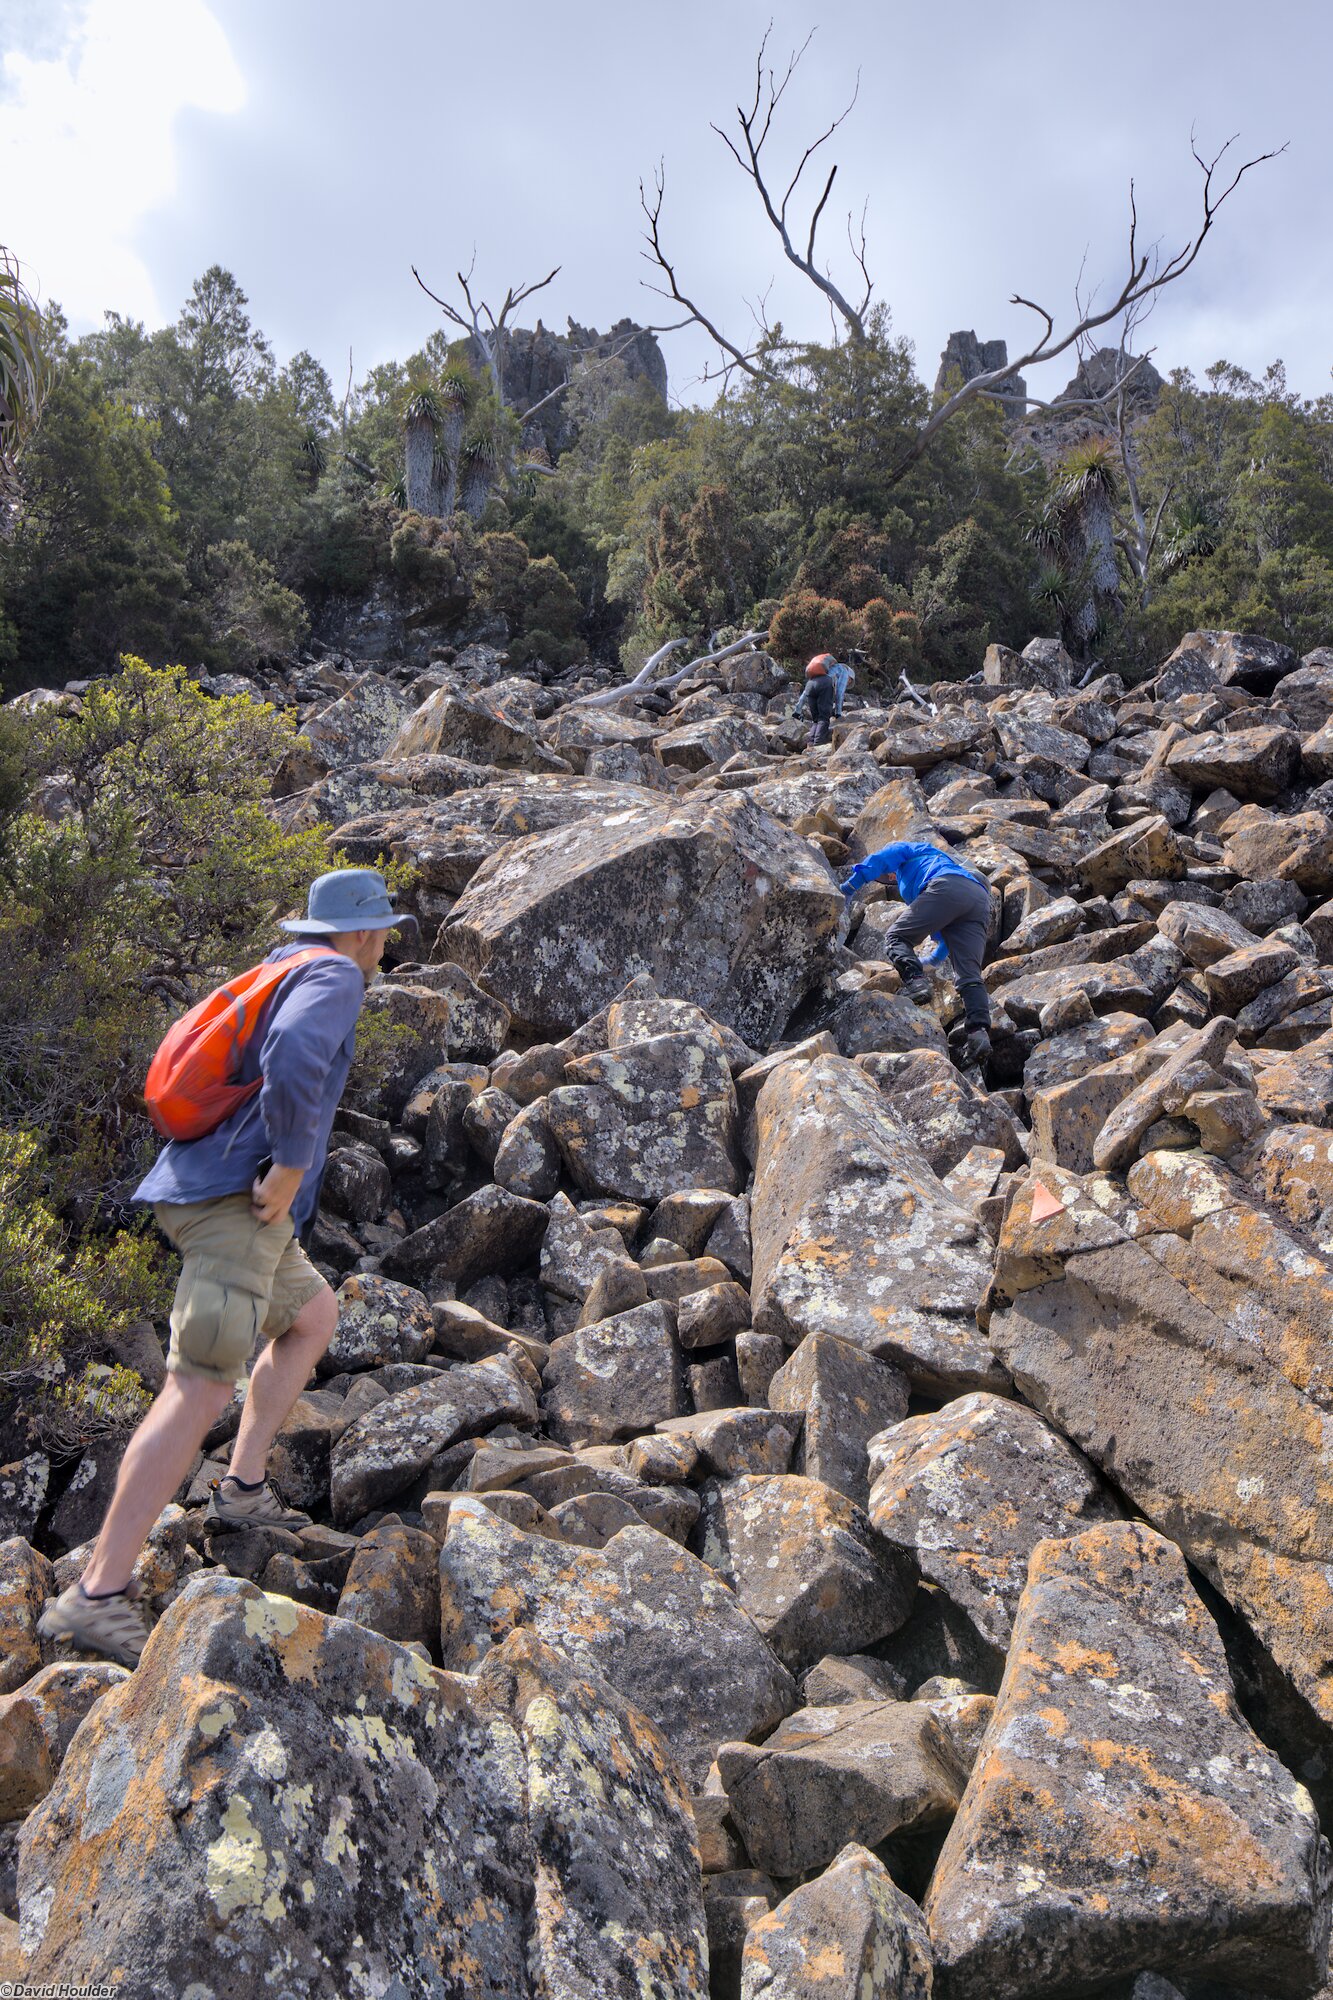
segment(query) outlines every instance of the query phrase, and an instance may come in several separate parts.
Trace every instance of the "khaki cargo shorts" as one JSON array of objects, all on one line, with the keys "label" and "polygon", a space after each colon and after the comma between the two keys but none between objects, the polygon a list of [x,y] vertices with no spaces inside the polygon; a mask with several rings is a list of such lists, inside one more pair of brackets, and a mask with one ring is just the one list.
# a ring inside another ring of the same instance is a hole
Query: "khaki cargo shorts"
[{"label": "khaki cargo shorts", "polygon": [[171,1336],[166,1364],[167,1370],[234,1384],[244,1382],[257,1337],[273,1339],[285,1334],[301,1310],[326,1284],[295,1239],[291,1218],[265,1226],[252,1215],[249,1194],[234,1194],[194,1204],[157,1204],[153,1210],[160,1228],[182,1255],[183,1264],[170,1319]]}]

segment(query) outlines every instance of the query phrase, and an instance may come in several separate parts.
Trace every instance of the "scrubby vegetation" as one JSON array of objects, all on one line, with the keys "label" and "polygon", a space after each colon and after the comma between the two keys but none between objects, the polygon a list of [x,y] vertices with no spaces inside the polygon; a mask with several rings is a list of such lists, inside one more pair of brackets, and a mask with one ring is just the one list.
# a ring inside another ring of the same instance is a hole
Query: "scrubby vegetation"
[{"label": "scrubby vegetation", "polygon": [[[963,408],[903,475],[903,458],[933,407],[910,346],[876,307],[860,340],[821,345],[770,336],[761,377],[739,375],[711,407],[673,410],[614,358],[579,373],[564,394],[574,442],[553,468],[524,447],[520,420],[441,330],[407,361],[374,367],[339,407],[324,369],[306,352],[279,369],[234,277],[215,266],[200,277],[174,325],[153,332],[110,313],[103,331],[70,343],[56,311],[44,327],[52,374],[42,423],[26,443],[20,504],[0,550],[0,667],[5,693],[108,670],[120,652],[240,670],[292,653],[334,604],[393,592],[413,627],[456,642],[481,633],[507,638],[514,662],[563,666],[588,657],[636,665],[667,637],[774,623],[774,648],[794,663],[815,647],[859,647],[876,670],[928,678],[974,672],[988,640],[1019,644],[1039,630],[1132,673],[1193,626],[1228,622],[1306,646],[1326,635],[1333,609],[1333,398],[1301,399],[1276,365],[1261,381],[1221,362],[1200,382],[1178,372],[1123,448],[1115,436],[1041,448],[985,397]],[[1131,561],[1137,493],[1147,556]]]}]

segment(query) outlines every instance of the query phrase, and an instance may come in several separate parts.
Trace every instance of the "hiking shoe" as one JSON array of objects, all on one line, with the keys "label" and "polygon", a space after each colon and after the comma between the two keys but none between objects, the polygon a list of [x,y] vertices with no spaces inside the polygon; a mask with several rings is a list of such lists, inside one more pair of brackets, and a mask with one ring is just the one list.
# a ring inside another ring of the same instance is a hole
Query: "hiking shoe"
[{"label": "hiking shoe", "polygon": [[919,1006],[925,1007],[932,1003],[933,991],[929,978],[923,973],[901,976],[901,990],[907,998]]},{"label": "hiking shoe", "polygon": [[964,1043],[965,1058],[969,1063],[979,1068],[989,1062],[992,1054],[992,1046],[989,1034],[986,1029],[978,1027],[968,1031]]},{"label": "hiking shoe", "polygon": [[312,1525],[312,1516],[285,1505],[268,1480],[253,1490],[248,1490],[229,1476],[212,1483],[211,1496],[204,1515],[205,1526],[216,1528],[269,1527],[295,1532]]},{"label": "hiking shoe", "polygon": [[38,1620],[38,1632],[47,1639],[68,1642],[78,1649],[99,1653],[132,1669],[137,1664],[148,1635],[142,1612],[137,1607],[141,1586],[133,1579],[124,1591],[106,1597],[89,1597],[77,1581],[49,1603]]}]

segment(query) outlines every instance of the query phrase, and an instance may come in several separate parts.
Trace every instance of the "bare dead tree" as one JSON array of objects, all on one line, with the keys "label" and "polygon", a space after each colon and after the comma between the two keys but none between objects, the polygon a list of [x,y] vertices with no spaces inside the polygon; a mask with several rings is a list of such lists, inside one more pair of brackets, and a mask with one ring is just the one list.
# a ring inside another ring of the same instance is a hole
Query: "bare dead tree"
[{"label": "bare dead tree", "polygon": [[[1042,333],[1030,349],[1005,366],[980,373],[954,391],[932,413],[890,473],[891,480],[901,477],[923,454],[932,440],[960,409],[980,395],[993,394],[1018,372],[1051,360],[1084,342],[1095,330],[1142,309],[1190,270],[1215,224],[1218,213],[1249,171],[1287,151],[1286,145],[1245,160],[1224,184],[1219,186],[1219,169],[1236,140],[1234,134],[1210,160],[1205,160],[1191,136],[1191,153],[1202,175],[1202,214],[1196,231],[1175,254],[1164,260],[1156,243],[1141,249],[1135,187],[1131,180],[1127,268],[1115,297],[1102,309],[1090,304],[1080,311],[1076,291],[1076,319],[1057,333],[1054,314],[1018,293],[1009,302],[1034,312],[1043,324]],[[1119,384],[1115,393],[1123,395],[1124,384]]]},{"label": "bare dead tree", "polygon": [[[794,235],[793,203],[808,166],[850,115],[859,95],[859,75],[848,104],[803,151],[781,195],[771,189],[763,156],[772,138],[776,114],[815,31],[791,56],[779,81],[775,68],[765,66],[771,23],[756,56],[754,90],[749,106],[736,106],[736,138],[716,124],[711,127],[755,188],[766,217],[781,242],[784,256],[822,295],[849,339],[863,342],[874,287],[866,263],[865,209],[861,218],[858,242],[850,213],[847,218],[848,242],[860,275],[856,302],[815,259],[817,235],[839,168],[832,164],[810,214],[809,224]],[[645,256],[664,281],[646,287],[685,309],[686,323],[701,325],[725,358],[719,370],[705,371],[704,379],[728,378],[737,369],[759,381],[773,374],[760,357],[770,332],[766,311],[759,314],[761,342],[749,350],[738,347],[682,288],[661,236],[666,173],[659,163],[651,199],[640,181],[640,203],[647,223]]]},{"label": "bare dead tree", "polygon": [[674,673],[659,680],[653,680],[656,669],[673,654],[689,644],[689,638],[678,638],[667,642],[652,655],[632,680],[604,692],[577,698],[568,705],[597,708],[609,707],[634,694],[655,693],[672,689],[699,668],[716,663],[767,641],[767,630],[754,629],[727,645],[694,658]]},{"label": "bare dead tree", "polygon": [[456,275],[466,310],[436,294],[424,281],[415,265],[411,266],[413,276],[420,288],[440,307],[446,318],[472,338],[490,375],[497,403],[504,407],[504,368],[511,317],[519,306],[552,283],[562,267],[557,266],[544,278],[533,283],[508,287],[497,313],[485,299],[473,297],[472,284],[475,268],[475,255],[466,275],[460,271]]},{"label": "bare dead tree", "polygon": [[[1191,134],[1191,152],[1202,176],[1202,213],[1195,231],[1175,254],[1163,258],[1157,243],[1141,248],[1134,182],[1130,186],[1130,222],[1127,266],[1113,297],[1103,306],[1081,300],[1076,286],[1074,318],[1057,329],[1055,314],[1017,292],[1009,301],[1035,313],[1042,331],[1030,347],[1006,365],[979,373],[950,394],[932,411],[888,473],[891,482],[902,478],[953,416],[979,396],[1000,392],[1022,371],[1059,357],[1184,277],[1193,266],[1221,210],[1249,171],[1286,151],[1286,145],[1245,160],[1226,178],[1234,134],[1211,159],[1205,159]],[[853,343],[865,340],[874,285],[867,265],[864,209],[858,232],[847,215],[848,243],[860,277],[855,301],[816,260],[817,235],[838,173],[834,163],[812,208],[803,250],[793,232],[792,208],[806,169],[844,123],[856,103],[859,80],[846,107],[804,148],[781,196],[776,196],[768,178],[765,151],[771,149],[775,120],[811,37],[791,56],[780,78],[766,63],[771,23],[756,57],[754,91],[748,106],[737,106],[735,134],[712,126],[757,192],[765,217],[779,238],[786,260],[816,287],[833,315],[834,329]],[[759,314],[759,340],[748,348],[733,341],[684,284],[664,242],[665,168],[659,163],[650,194],[640,181],[640,203],[646,222],[644,258],[654,267],[657,282],[644,281],[647,288],[684,309],[687,324],[699,325],[719,351],[720,364],[704,371],[703,380],[729,381],[738,372],[759,383],[776,381],[782,365],[771,353],[772,330],[765,310]],[[1111,411],[1125,385],[1114,382],[1109,390],[1085,405]],[[1051,408],[1038,397],[1025,397],[1029,407]],[[1084,405],[1062,402],[1061,410]]]}]

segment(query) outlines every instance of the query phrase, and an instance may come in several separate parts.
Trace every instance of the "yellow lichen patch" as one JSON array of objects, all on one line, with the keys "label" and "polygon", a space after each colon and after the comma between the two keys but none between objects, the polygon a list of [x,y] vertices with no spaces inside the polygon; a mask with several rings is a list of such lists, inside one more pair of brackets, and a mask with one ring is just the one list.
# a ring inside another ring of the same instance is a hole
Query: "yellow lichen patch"
[{"label": "yellow lichen patch", "polygon": [[201,1734],[210,1739],[216,1739],[224,1729],[234,1724],[237,1719],[236,1711],[230,1700],[224,1699],[217,1708],[203,1712],[198,1719],[198,1726]]},{"label": "yellow lichen patch", "polygon": [[1053,1661],[1067,1675],[1085,1674],[1100,1678],[1109,1678],[1116,1672],[1116,1662],[1112,1653],[1095,1651],[1074,1641],[1060,1641],[1051,1648]]},{"label": "yellow lichen patch", "polygon": [[244,1636],[253,1639],[262,1639],[270,1643],[291,1635],[296,1631],[298,1623],[297,1607],[290,1599],[265,1593],[246,1600],[244,1614]]},{"label": "yellow lichen patch", "polygon": [[[249,1803],[238,1793],[230,1801],[222,1817],[222,1833],[208,1848],[206,1858],[208,1891],[219,1914],[225,1921],[238,1908],[262,1906],[265,1902],[266,1892],[267,1858],[260,1835],[252,1820]],[[285,1869],[279,1866],[285,1880]]]}]

